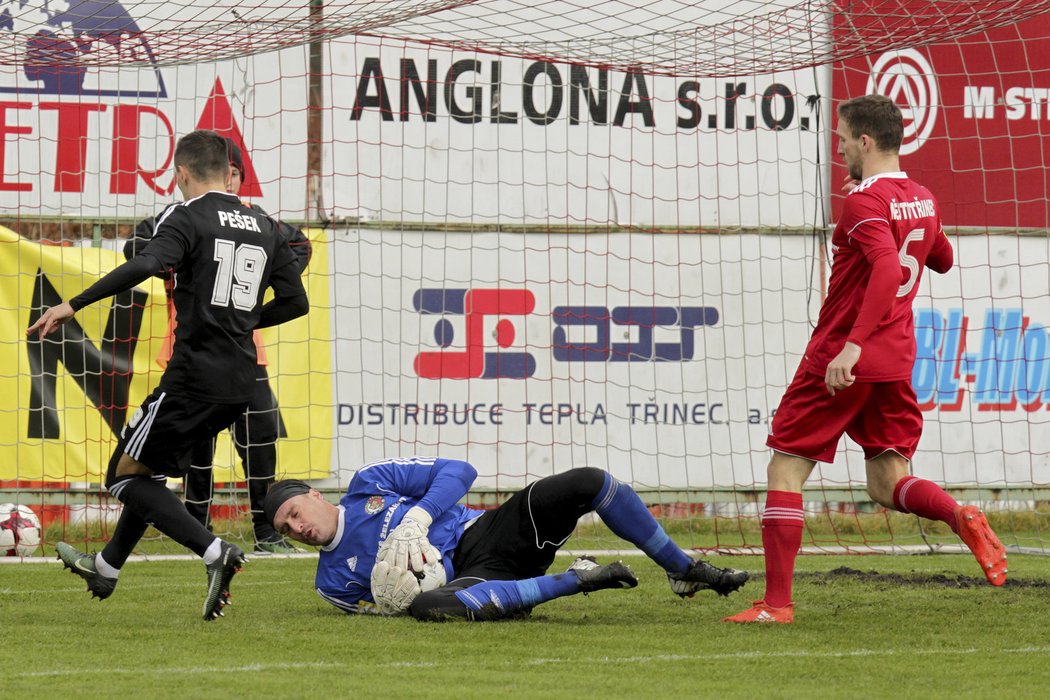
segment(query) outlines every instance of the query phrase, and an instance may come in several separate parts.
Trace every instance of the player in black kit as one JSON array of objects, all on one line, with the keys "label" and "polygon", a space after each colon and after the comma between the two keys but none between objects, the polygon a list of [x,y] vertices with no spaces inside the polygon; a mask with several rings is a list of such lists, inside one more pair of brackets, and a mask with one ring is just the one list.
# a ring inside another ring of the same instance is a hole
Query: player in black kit
[{"label": "player in black kit", "polygon": [[[247,485],[252,517],[256,553],[288,553],[302,551],[280,536],[266,519],[263,510],[263,498],[275,479],[277,456],[276,442],[282,429],[276,397],[270,387],[265,346],[258,331],[252,334],[257,350],[256,380],[255,389],[246,410],[231,427],[235,449],[240,457]],[[212,471],[215,439],[207,439],[191,448],[190,467],[185,476],[184,497],[186,508],[195,518],[210,529],[210,508],[213,490]],[[170,204],[158,216],[145,219],[138,224],[124,247],[124,254],[129,260],[143,250],[155,233],[158,222],[169,209],[178,204]],[[278,220],[278,233],[286,240],[297,257],[301,274],[305,272],[311,253],[310,241],[301,230]],[[238,195],[245,170],[241,150],[227,137],[231,169],[226,191]],[[164,367],[170,358],[171,334],[177,320],[169,300],[169,338],[165,338],[157,363]],[[256,213],[267,217],[266,212],[258,205],[244,203]],[[166,278],[165,283],[170,288],[171,280]]]},{"label": "player in black kit", "polygon": [[[68,569],[85,580],[92,595],[105,599],[114,591],[119,571],[150,524],[204,559],[207,576],[207,592],[203,609],[204,620],[215,620],[229,600],[230,581],[246,559],[240,548],[216,537],[188,513],[179,499],[164,485],[166,477],[183,477],[188,467],[190,446],[220,433],[243,413],[255,387],[256,353],[252,338],[253,329],[275,325],[306,314],[309,307],[294,253],[276,231],[277,223],[250,210],[225,190],[230,171],[227,141],[212,131],[197,130],[180,139],[175,152],[176,181],[185,201],[169,210],[158,223],[156,235],[138,256],[118,267],[71,300],[47,309],[26,331],[44,337],[72,318],[81,308],[135,286],[151,276],[169,271],[174,275],[173,297],[178,317],[173,353],[158,386],[123,428],[107,472],[106,487],[125,505],[110,541],[98,555],[85,554],[61,541],[57,546],[59,557]],[[263,304],[265,289],[272,288],[275,298]]]}]

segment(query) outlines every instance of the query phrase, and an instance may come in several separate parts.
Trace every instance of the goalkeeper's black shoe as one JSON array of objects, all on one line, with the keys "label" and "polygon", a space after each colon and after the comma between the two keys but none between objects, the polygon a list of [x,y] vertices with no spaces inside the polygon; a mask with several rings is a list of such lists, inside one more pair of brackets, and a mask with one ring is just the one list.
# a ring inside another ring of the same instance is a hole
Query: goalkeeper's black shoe
[{"label": "goalkeeper's black shoe", "polygon": [[63,563],[64,567],[76,574],[87,582],[87,590],[91,592],[92,596],[102,600],[108,598],[113,592],[117,583],[117,579],[104,576],[98,572],[95,563],[95,555],[81,552],[65,542],[58,542],[56,546],[58,557]]},{"label": "goalkeeper's black shoe", "polygon": [[599,590],[617,588],[621,589],[632,588],[638,586],[638,581],[631,568],[619,560],[607,565],[599,565],[592,557],[578,557],[569,567],[567,571],[575,572],[579,582],[580,592],[587,593]]},{"label": "goalkeeper's black shoe", "polygon": [[246,561],[245,553],[237,546],[226,542],[221,542],[221,554],[213,563],[205,565],[208,583],[207,594],[203,609],[203,619],[207,621],[213,620],[223,615],[222,609],[230,602],[230,583],[234,575],[239,572]]},{"label": "goalkeeper's black shoe", "polygon": [[716,567],[703,560],[695,560],[687,571],[680,574],[668,573],[669,582],[673,592],[682,597],[693,597],[699,590],[712,590],[721,596],[726,596],[742,587],[750,577],[747,572]]}]

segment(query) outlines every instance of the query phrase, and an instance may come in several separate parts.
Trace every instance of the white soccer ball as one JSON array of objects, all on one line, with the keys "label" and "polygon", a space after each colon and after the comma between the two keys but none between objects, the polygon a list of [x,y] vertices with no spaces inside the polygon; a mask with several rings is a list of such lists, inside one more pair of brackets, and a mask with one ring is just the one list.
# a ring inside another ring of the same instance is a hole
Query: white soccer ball
[{"label": "white soccer ball", "polygon": [[0,505],[0,555],[25,557],[34,555],[39,547],[41,536],[41,524],[37,516],[28,506],[6,503]]},{"label": "white soccer ball", "polygon": [[419,581],[420,591],[424,593],[444,586],[446,582],[446,572],[441,562],[425,563],[421,572],[412,571]]}]

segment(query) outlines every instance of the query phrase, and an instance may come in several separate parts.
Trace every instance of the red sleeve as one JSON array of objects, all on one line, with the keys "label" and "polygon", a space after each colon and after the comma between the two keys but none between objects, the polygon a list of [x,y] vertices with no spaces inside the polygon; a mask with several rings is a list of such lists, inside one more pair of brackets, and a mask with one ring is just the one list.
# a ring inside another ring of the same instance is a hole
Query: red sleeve
[{"label": "red sleeve", "polygon": [[885,202],[867,192],[860,192],[847,198],[843,219],[856,221],[847,232],[851,242],[857,246],[871,266],[871,272],[865,288],[864,299],[847,341],[862,346],[881,321],[892,310],[903,276],[900,265],[898,245],[891,231],[888,219],[889,211]]},{"label": "red sleeve", "polygon": [[861,308],[847,340],[861,347],[880,322],[891,310],[896,300],[896,293],[902,282],[903,276],[898,258],[895,253],[884,254],[871,261],[872,267]]},{"label": "red sleeve", "polygon": [[929,252],[925,263],[928,268],[940,274],[943,274],[950,270],[954,262],[954,257],[953,250],[947,236],[942,230],[937,236]]},{"label": "red sleeve", "polygon": [[896,259],[899,255],[899,245],[890,228],[888,206],[884,200],[866,191],[851,194],[847,197],[842,216],[843,221],[846,227],[845,231],[852,244],[862,252],[869,263],[874,263],[875,259],[885,254],[892,254]]}]

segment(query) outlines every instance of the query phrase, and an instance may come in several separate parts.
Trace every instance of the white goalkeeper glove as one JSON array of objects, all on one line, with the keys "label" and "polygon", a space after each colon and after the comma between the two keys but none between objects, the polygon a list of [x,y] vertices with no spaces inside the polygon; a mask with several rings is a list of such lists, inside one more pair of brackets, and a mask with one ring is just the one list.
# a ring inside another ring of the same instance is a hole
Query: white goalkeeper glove
[{"label": "white goalkeeper glove", "polygon": [[421,592],[419,582],[415,575],[411,572],[397,567],[393,567],[384,561],[377,561],[371,573],[370,582],[373,598],[381,614],[392,615],[402,614],[408,609],[412,602]]},{"label": "white goalkeeper glove", "polygon": [[422,573],[425,563],[441,563],[441,553],[427,540],[428,528],[433,518],[422,508],[415,506],[408,511],[400,524],[390,533],[377,552],[377,560],[406,571]]}]

